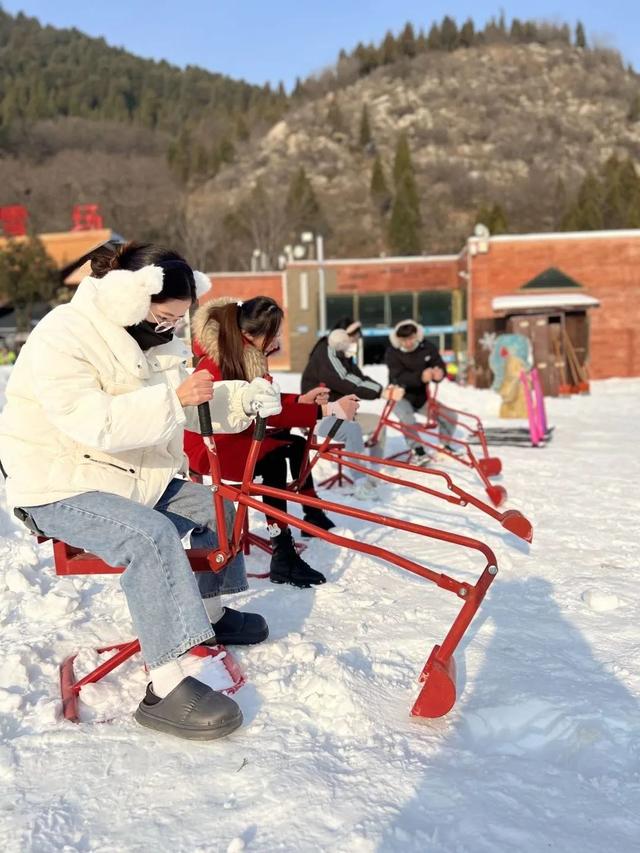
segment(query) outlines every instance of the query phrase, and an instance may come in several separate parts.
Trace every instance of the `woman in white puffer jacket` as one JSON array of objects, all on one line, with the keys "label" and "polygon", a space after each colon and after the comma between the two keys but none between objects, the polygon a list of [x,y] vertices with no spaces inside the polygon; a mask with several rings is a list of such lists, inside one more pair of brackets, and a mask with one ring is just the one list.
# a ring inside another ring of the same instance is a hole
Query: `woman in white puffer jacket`
[{"label": "woman in white puffer jacket", "polygon": [[209,289],[209,279],[191,269],[180,255],[154,245],[128,244],[117,251],[101,250],[92,259],[92,276],[83,280],[70,303],[53,309],[32,332],[15,365],[6,390],[7,403],[0,418],[0,458],[5,472],[8,503],[27,515],[44,534],[95,554],[110,565],[126,567],[120,581],[152,680],[135,716],[141,724],[195,740],[221,737],[241,724],[242,716],[235,702],[183,673],[181,657],[197,644],[216,642],[249,644],[265,640],[269,631],[263,617],[221,607],[220,595],[242,591],[248,586],[241,555],[219,573],[192,573],[180,540],[191,531],[192,547],[215,548],[217,544],[210,489],[176,477],[187,472],[183,450],[183,428],[198,430],[197,404],[209,401],[214,432],[244,431],[259,408],[264,416],[280,412],[279,394],[264,380],[213,383],[208,373],[189,374],[186,367],[188,351],[172,332],[196,299],[196,282]]}]

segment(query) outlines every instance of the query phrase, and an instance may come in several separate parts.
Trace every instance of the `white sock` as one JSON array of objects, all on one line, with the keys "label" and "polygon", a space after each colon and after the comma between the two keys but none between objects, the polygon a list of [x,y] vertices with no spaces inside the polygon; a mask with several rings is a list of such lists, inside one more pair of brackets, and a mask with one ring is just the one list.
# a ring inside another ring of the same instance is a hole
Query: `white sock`
[{"label": "white sock", "polygon": [[224,616],[224,608],[221,601],[221,596],[215,596],[203,599],[203,603],[205,607],[210,622],[214,625]]},{"label": "white sock", "polygon": [[181,664],[182,655],[178,658],[167,663],[151,669],[150,676],[153,691],[157,697],[163,698],[167,696],[186,676]]}]

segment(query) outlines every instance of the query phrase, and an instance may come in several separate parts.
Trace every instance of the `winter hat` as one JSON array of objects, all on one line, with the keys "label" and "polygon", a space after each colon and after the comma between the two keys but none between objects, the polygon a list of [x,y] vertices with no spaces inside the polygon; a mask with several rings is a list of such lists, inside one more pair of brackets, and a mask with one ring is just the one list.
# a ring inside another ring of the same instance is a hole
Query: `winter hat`
[{"label": "winter hat", "polygon": [[346,352],[348,348],[353,344],[346,330],[340,329],[336,329],[329,334],[328,341],[329,347],[339,352]]}]

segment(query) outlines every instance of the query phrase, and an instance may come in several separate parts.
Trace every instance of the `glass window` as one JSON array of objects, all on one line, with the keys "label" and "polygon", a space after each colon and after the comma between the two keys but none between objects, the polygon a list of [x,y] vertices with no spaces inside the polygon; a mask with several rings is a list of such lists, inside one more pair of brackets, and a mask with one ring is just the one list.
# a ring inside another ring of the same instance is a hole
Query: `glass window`
[{"label": "glass window", "polygon": [[394,326],[401,321],[414,318],[414,299],[412,293],[389,293],[390,315],[390,325]]},{"label": "glass window", "polygon": [[450,325],[452,322],[452,293],[449,291],[425,291],[418,294],[418,319],[421,324],[425,326],[437,326]]},{"label": "glass window", "polygon": [[437,335],[429,335],[425,336],[425,340],[431,343],[439,350],[443,348],[443,344],[444,334],[439,334]]},{"label": "glass window", "polygon": [[385,294],[376,294],[374,295],[359,295],[359,314],[358,318],[365,328],[369,328],[379,326],[386,327],[385,306]]},{"label": "glass window", "polygon": [[354,318],[354,300],[353,295],[344,295],[328,294],[326,297],[326,307],[327,329],[332,329],[338,321],[346,317],[350,318]]}]

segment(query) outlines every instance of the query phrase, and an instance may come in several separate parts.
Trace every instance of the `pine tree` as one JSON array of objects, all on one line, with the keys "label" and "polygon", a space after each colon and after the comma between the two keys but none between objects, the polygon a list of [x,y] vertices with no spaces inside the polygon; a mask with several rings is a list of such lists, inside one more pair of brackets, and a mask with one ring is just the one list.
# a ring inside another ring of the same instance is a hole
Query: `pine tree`
[{"label": "pine tree", "polygon": [[326,117],[327,124],[332,132],[341,133],[345,133],[345,124],[343,115],[339,105],[337,97],[334,95],[331,100],[328,107]]},{"label": "pine tree", "polygon": [[443,19],[441,27],[441,39],[443,48],[449,51],[454,51],[458,46],[459,37],[458,30],[455,20],[446,15]]},{"label": "pine tree", "polygon": [[637,123],[640,119],[640,92],[636,92],[632,98],[627,115],[627,121],[630,123]]},{"label": "pine tree", "polygon": [[439,26],[435,23],[433,23],[429,31],[427,38],[427,46],[429,50],[439,50],[443,48],[442,34]]},{"label": "pine tree", "polygon": [[365,150],[372,142],[372,137],[370,124],[367,105],[365,103],[362,108],[359,129],[359,146]]},{"label": "pine tree", "polygon": [[218,149],[218,158],[220,163],[225,163],[227,164],[232,163],[235,157],[235,147],[230,139],[225,137],[219,144]]},{"label": "pine tree", "polygon": [[421,253],[420,231],[421,227],[420,215],[415,206],[411,187],[405,176],[397,187],[388,228],[388,240],[391,253],[399,255],[416,255]]},{"label": "pine tree", "polygon": [[35,303],[41,301],[48,302],[53,298],[59,282],[56,270],[41,241],[33,236],[28,238],[8,239],[0,252],[0,296],[13,307],[16,313],[16,327],[19,332],[25,333],[31,331],[31,319]]},{"label": "pine tree", "polygon": [[586,36],[583,24],[579,21],[577,22],[575,33],[575,43],[576,47],[585,49],[587,46]]},{"label": "pine tree", "polygon": [[575,231],[594,230],[601,230],[604,226],[604,219],[602,209],[602,193],[600,183],[594,173],[588,172],[579,189],[576,199],[570,207],[562,222],[563,230]]},{"label": "pine tree", "polygon": [[326,234],[327,230],[327,224],[311,183],[302,165],[293,176],[290,183],[285,205],[286,214],[293,233],[298,233],[302,230],[309,230]]},{"label": "pine tree", "polygon": [[391,194],[386,180],[380,155],[376,155],[372,168],[370,187],[370,191],[372,199],[378,211],[383,215],[387,213],[391,204]]},{"label": "pine tree", "polygon": [[473,46],[475,39],[475,30],[473,21],[470,17],[464,23],[460,31],[459,40],[460,46],[467,48]]},{"label": "pine tree", "polygon": [[558,178],[555,185],[553,199],[553,226],[557,231],[561,226],[562,222],[562,218],[566,210],[567,204],[567,195],[566,186],[562,178]]},{"label": "pine tree", "polygon": [[242,142],[247,141],[250,137],[250,132],[244,117],[241,115],[237,117],[235,125],[235,134],[238,140]]},{"label": "pine tree", "polygon": [[402,55],[412,58],[416,56],[416,42],[414,30],[411,23],[408,21],[399,37],[399,47]]},{"label": "pine tree", "polygon": [[384,65],[392,64],[396,60],[398,51],[396,41],[391,31],[387,31],[387,32],[381,46],[381,63]]},{"label": "pine tree", "polygon": [[401,133],[397,142],[393,168],[393,174],[395,193],[388,233],[389,244],[392,251],[398,254],[416,254],[420,252],[421,244],[421,219],[419,198],[408,141],[405,133]]},{"label": "pine tree", "polygon": [[499,204],[494,203],[493,205],[482,205],[477,211],[475,217],[475,222],[486,226],[491,234],[497,234],[506,232],[506,218]]},{"label": "pine tree", "polygon": [[420,28],[419,32],[416,38],[416,50],[417,54],[422,54],[426,52],[428,45],[427,38],[422,28]]},{"label": "pine tree", "polygon": [[522,24],[520,20],[515,17],[512,21],[510,31],[510,39],[512,42],[519,43],[524,40],[524,33]]}]

